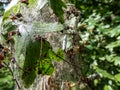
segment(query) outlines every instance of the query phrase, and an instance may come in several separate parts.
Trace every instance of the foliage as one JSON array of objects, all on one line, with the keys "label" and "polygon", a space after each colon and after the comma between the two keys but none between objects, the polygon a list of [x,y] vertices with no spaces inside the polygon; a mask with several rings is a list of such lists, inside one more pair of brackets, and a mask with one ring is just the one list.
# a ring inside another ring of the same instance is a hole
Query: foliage
[{"label": "foliage", "polygon": [[[92,86],[99,90],[101,88],[105,90],[109,90],[109,88],[113,89],[118,90],[120,82],[115,78],[117,74],[118,76],[119,74],[119,53],[118,55],[119,49],[118,51],[119,44],[119,40],[117,39],[119,35],[119,33],[115,33],[119,30],[119,23],[115,28],[114,26],[109,24],[109,21],[108,24],[105,20],[106,17],[101,15],[102,14],[97,14],[97,12],[96,12],[91,15],[90,15],[88,19],[87,19],[81,24],[80,25],[80,29],[79,29],[83,34],[81,35],[83,40],[87,42],[87,45],[85,47],[85,52],[82,57],[84,58],[85,62],[90,64],[91,67],[92,65],[93,70],[96,70],[93,72],[96,72],[100,74],[100,78],[98,79],[92,80],[98,82],[96,86],[94,86],[95,84]],[[83,24],[84,26],[85,24],[85,28],[81,28]],[[90,72],[92,71],[88,69],[87,71],[91,71]],[[86,35],[88,36],[86,39]],[[111,82],[112,84],[108,83]],[[113,23],[112,21],[111,23]],[[100,88],[99,86],[100,84]]]},{"label": "foliage", "polygon": [[[0,90],[13,90],[14,88],[14,83],[13,78],[8,68],[4,67],[1,68],[1,65],[0,66]],[[2,0],[4,1],[0,1],[0,24],[1,26],[1,16],[3,16],[5,8],[5,6],[10,2],[6,0],[7,1]],[[0,33],[0,43],[2,44],[4,40],[2,40],[3,38]],[[0,64],[3,64],[1,62],[1,61],[0,59]],[[1,31],[1,27],[0,26],[0,31]]]},{"label": "foliage", "polygon": [[10,89],[8,90],[13,90],[14,86],[13,78],[11,74],[8,69],[4,68],[0,69],[0,89],[3,90]]},{"label": "foliage", "polygon": [[[61,23],[65,22],[64,21],[63,13],[64,15],[63,6],[65,9],[66,6],[62,0],[50,0],[50,2],[51,8],[52,8],[54,13],[58,16]],[[56,3],[58,4],[55,4]]]},{"label": "foliage", "polygon": [[[99,12],[97,11],[91,13],[93,14],[88,16],[90,17],[88,18],[83,22],[80,24],[80,28],[79,30],[84,34],[80,35],[83,37],[83,41],[86,40],[87,44],[85,50],[84,56],[83,57],[86,61],[84,62],[91,64],[90,66],[92,65],[94,70],[101,75],[100,81],[99,79],[95,79],[95,81],[98,80],[96,87],[93,85],[96,89],[100,89],[101,88],[105,90],[109,90],[109,88],[113,89],[118,90],[120,82],[116,79],[115,78],[117,74],[119,77],[119,48],[119,23],[116,24],[116,20],[114,23],[115,18],[119,17],[116,15],[115,14],[113,10],[111,14],[110,12],[112,11],[107,11],[112,7],[107,8],[107,10],[104,7],[104,10],[108,13],[107,15],[99,10]],[[114,18],[110,15],[114,14]],[[86,27],[82,28],[83,24]],[[94,10],[96,9],[92,9],[90,10]],[[111,82],[112,84],[108,83]],[[85,37],[88,36],[87,38]],[[103,3],[105,3],[104,1]],[[109,1],[108,3],[110,3]],[[103,8],[102,6],[101,8]],[[109,16],[109,20],[108,18]],[[100,84],[100,88],[99,86]],[[87,4],[87,1],[86,2]],[[87,61],[88,60],[90,61]],[[88,70],[89,72],[89,69]]]},{"label": "foliage", "polygon": [[85,17],[89,17],[90,14],[94,12],[92,11],[97,11],[95,12],[100,13],[104,16],[105,16],[105,14],[109,13],[111,10],[113,14],[114,12],[115,15],[119,15],[120,13],[120,11],[116,8],[119,8],[120,6],[119,5],[120,1],[118,0],[111,0],[113,1],[107,0],[67,0],[73,3],[73,5],[74,3],[76,7],[81,11],[82,11],[82,15],[85,19]]}]

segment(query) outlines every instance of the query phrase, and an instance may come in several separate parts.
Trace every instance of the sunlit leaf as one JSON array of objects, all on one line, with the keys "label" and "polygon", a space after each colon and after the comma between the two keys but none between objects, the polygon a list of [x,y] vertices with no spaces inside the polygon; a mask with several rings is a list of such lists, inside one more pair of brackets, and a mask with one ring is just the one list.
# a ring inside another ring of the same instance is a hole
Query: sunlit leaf
[{"label": "sunlit leaf", "polygon": [[106,48],[114,48],[120,46],[120,41],[116,41],[114,42],[113,42],[107,45]]},{"label": "sunlit leaf", "polygon": [[118,26],[114,28],[110,31],[108,33],[111,37],[118,36],[120,33],[120,25],[118,25]]},{"label": "sunlit leaf", "polygon": [[118,74],[115,75],[115,80],[120,82],[120,73]]},{"label": "sunlit leaf", "polygon": [[64,54],[63,50],[59,49],[57,52],[49,51],[49,56],[51,60],[63,61],[61,60],[64,59]]},{"label": "sunlit leaf", "polygon": [[110,85],[105,85],[104,88],[104,90],[115,90],[113,89],[112,88]]},{"label": "sunlit leaf", "polygon": [[117,67],[117,65],[120,66],[120,57],[119,56],[115,56],[117,57],[114,57],[114,63]]},{"label": "sunlit leaf", "polygon": [[38,0],[29,0],[29,4],[27,4],[31,7],[34,7],[37,3]]},{"label": "sunlit leaf", "polygon": [[113,75],[112,75],[105,70],[102,69],[98,67],[95,67],[95,70],[99,73],[103,75],[101,76],[103,76],[110,79],[114,80],[114,79]]},{"label": "sunlit leaf", "polygon": [[12,0],[5,10],[6,13],[8,10],[9,10],[19,2],[19,0]]}]

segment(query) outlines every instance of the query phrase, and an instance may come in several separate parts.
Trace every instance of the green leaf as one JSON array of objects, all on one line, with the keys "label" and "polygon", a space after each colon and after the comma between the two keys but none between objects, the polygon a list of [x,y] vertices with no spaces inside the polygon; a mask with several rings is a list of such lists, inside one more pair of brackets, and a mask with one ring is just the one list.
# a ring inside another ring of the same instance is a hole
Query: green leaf
[{"label": "green leaf", "polygon": [[12,0],[5,9],[5,12],[9,11],[11,8],[18,4],[19,1],[17,0]]},{"label": "green leaf", "polygon": [[120,25],[118,25],[118,26],[114,28],[110,31],[108,33],[111,37],[118,36],[120,33]]},{"label": "green leaf", "polygon": [[52,61],[49,56],[49,51],[52,51],[52,47],[51,47],[50,43],[45,40],[42,41],[42,46],[40,50],[40,55],[41,53],[40,58],[40,62],[39,60],[40,64],[40,65],[38,69],[38,73],[43,75],[48,74],[46,75],[51,75],[53,73],[54,67],[53,69]]},{"label": "green leaf", "polygon": [[40,67],[38,69],[38,74],[47,75],[52,75],[53,71],[54,71],[54,67],[53,67],[51,59],[47,58],[43,58],[45,59],[41,59],[40,62]]},{"label": "green leaf", "polygon": [[115,80],[120,82],[120,73],[118,74],[115,75]]},{"label": "green leaf", "polygon": [[[20,35],[21,36],[14,36],[15,46],[14,44],[15,50],[15,57],[18,61],[19,64],[20,62],[20,67],[23,67],[23,71],[21,72],[20,72],[22,76],[21,75],[23,82],[24,86],[27,88],[33,83],[35,78],[36,78],[38,69],[38,63],[37,63],[39,58],[40,52],[40,48],[41,44],[39,40],[35,39],[37,38],[35,36],[34,38],[35,32],[32,30],[28,28],[31,28],[26,25],[20,25],[19,29]],[[22,60],[21,59],[21,54],[23,58]],[[21,66],[21,62],[24,64],[22,65]]]},{"label": "green leaf", "polygon": [[[39,32],[39,30],[36,34],[36,29],[32,29],[32,26],[30,25],[20,25],[19,27],[19,31],[21,35],[19,36],[14,36],[15,43],[14,47],[15,45],[15,56],[19,61],[20,62],[24,62],[24,64],[20,66],[23,67],[22,77],[23,83],[24,81],[24,86],[27,88],[33,83],[38,73],[41,74],[52,74],[52,73],[54,69],[52,65],[51,59],[49,57],[49,50],[52,50],[52,48],[49,42],[47,41],[43,38],[38,35],[42,32]],[[22,58],[26,60],[21,60],[21,55],[25,56]]]},{"label": "green leaf", "polygon": [[26,54],[24,63],[23,70],[22,79],[24,83],[24,86],[27,88],[33,83],[37,75],[38,60],[39,59],[40,49],[40,45],[41,45],[39,41],[31,41],[31,39],[26,47],[26,53],[24,54]]},{"label": "green leaf", "polygon": [[118,56],[117,56],[113,58],[114,60],[114,65],[117,65],[115,66],[119,65],[120,67],[120,57]]},{"label": "green leaf", "polygon": [[120,46],[120,41],[116,41],[114,42],[113,42],[107,45],[106,48],[114,48]]},{"label": "green leaf", "polygon": [[[49,56],[51,60],[53,60],[62,61],[64,58],[64,54],[63,50],[59,49],[56,53],[52,51],[49,51]],[[63,58],[63,59],[62,60],[62,58]]]},{"label": "green leaf", "polygon": [[110,85],[105,85],[104,88],[104,90],[115,90],[113,89],[112,88]]},{"label": "green leaf", "polygon": [[65,22],[64,21],[64,20],[63,13],[64,15],[63,7],[66,8],[66,7],[65,3],[61,0],[50,0],[50,5],[53,10],[54,13],[58,16],[61,23]]},{"label": "green leaf", "polygon": [[108,62],[114,62],[114,57],[117,55],[114,54],[110,54],[112,55],[106,55],[105,57]]},{"label": "green leaf", "polygon": [[103,75],[101,76],[103,76],[110,79],[114,80],[114,76],[107,72],[107,71],[95,66],[95,70],[99,73]]},{"label": "green leaf", "polygon": [[32,7],[36,6],[38,0],[29,0],[29,6]]}]

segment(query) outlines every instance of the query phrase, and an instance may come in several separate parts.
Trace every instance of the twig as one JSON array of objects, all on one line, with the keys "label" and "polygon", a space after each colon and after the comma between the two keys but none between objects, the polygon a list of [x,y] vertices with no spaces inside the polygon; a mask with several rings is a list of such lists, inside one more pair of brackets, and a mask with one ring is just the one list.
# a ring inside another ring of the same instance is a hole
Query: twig
[{"label": "twig", "polygon": [[20,85],[17,80],[15,76],[14,77],[14,73],[11,68],[12,67],[8,67],[10,66],[4,62],[3,62],[7,67],[10,71],[13,77],[13,81],[14,79],[19,89],[20,90],[21,89]]},{"label": "twig", "polygon": [[76,64],[72,64],[72,62],[70,62],[61,57],[54,52],[53,51],[54,54],[65,62],[69,64],[74,66],[79,69],[79,68]]}]

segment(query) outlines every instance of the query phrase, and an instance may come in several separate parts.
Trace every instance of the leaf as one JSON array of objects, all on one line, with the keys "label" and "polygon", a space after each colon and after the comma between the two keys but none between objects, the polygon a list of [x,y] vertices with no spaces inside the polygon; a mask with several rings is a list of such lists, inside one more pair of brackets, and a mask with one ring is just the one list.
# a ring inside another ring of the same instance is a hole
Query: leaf
[{"label": "leaf", "polygon": [[107,71],[95,66],[95,70],[99,73],[103,75],[104,77],[114,80],[114,76],[108,73]]},{"label": "leaf", "polygon": [[20,1],[18,0],[12,0],[5,10],[5,12],[6,12],[12,8],[13,6],[18,5],[16,4]]},{"label": "leaf", "polygon": [[108,33],[111,37],[118,36],[120,33],[120,25],[118,25],[118,26],[114,28],[110,31]]},{"label": "leaf", "polygon": [[64,15],[63,7],[66,8],[66,7],[65,3],[61,0],[50,0],[50,5],[53,10],[54,13],[58,16],[61,23],[65,22],[64,21],[64,20],[63,13]]},{"label": "leaf", "polygon": [[[34,36],[33,38],[34,32],[34,31],[30,29],[29,28],[27,25],[20,25],[19,27],[19,31],[21,35],[22,36],[14,36],[15,44],[14,46],[15,50],[15,57],[18,61],[19,64],[20,62],[20,66],[23,67],[23,70],[20,75],[22,75],[21,78],[22,76],[23,83],[26,88],[27,88],[33,83],[35,78],[36,78],[37,74],[38,69],[37,71],[38,64],[37,62],[38,62],[40,50],[40,45],[41,45],[40,41],[36,40]],[[22,58],[25,60],[21,60],[21,55],[25,56]],[[21,66],[21,61],[24,64],[22,65]]]},{"label": "leaf", "polygon": [[110,54],[112,55],[106,55],[105,58],[108,62],[114,62],[115,61],[114,57],[117,55],[113,54]]},{"label": "leaf", "polygon": [[[25,64],[21,65],[23,68],[22,77],[23,83],[24,81],[24,86],[27,88],[33,83],[38,73],[41,74],[52,74],[52,73],[54,69],[52,65],[51,59],[49,57],[48,51],[51,50],[52,50],[52,48],[49,42],[39,36],[39,33],[36,33],[36,30],[31,28],[33,27],[30,25],[20,25],[19,27],[19,31],[21,35],[22,36],[16,36],[14,37],[15,43],[15,56],[19,61],[19,62],[23,61],[24,63]],[[22,58],[26,60],[21,60],[21,55],[24,55],[24,58]]]},{"label": "leaf", "polygon": [[38,63],[40,52],[40,45],[41,45],[39,41],[31,41],[31,39],[26,47],[26,53],[24,54],[26,54],[23,68],[22,79],[24,83],[24,86],[27,88],[33,83],[37,75],[37,71]]},{"label": "leaf", "polygon": [[104,88],[104,90],[115,90],[109,85],[105,85]]},{"label": "leaf", "polygon": [[54,67],[53,67],[51,59],[48,58],[44,59],[46,58],[40,60],[40,68],[38,68],[38,74],[47,75],[52,75],[53,71],[54,71]]},{"label": "leaf", "polygon": [[45,40],[43,40],[42,42],[42,46],[41,49],[42,47],[40,54],[41,52],[40,58],[40,62],[39,60],[40,64],[40,65],[38,69],[39,69],[38,73],[43,75],[48,74],[46,75],[51,75],[52,74],[54,69],[52,63],[52,61],[49,56],[49,51],[52,51],[52,47],[51,47],[50,43]]},{"label": "leaf", "polygon": [[[42,53],[40,58],[40,53],[41,49],[40,46],[41,48],[41,43],[36,41],[34,42],[30,41],[30,44],[27,45],[26,50],[26,54],[24,63],[23,70],[25,70],[22,75],[22,79],[24,82],[25,87],[28,88],[34,81],[34,80],[39,72],[39,74],[51,74],[52,74],[52,73],[54,69],[52,65],[51,60],[49,58],[48,53],[49,49],[51,49],[50,43],[49,45],[47,41],[42,42]],[[39,67],[39,63],[40,61],[40,65]]]},{"label": "leaf", "polygon": [[38,0],[29,0],[29,5],[30,7],[34,7],[37,3]]},{"label": "leaf", "polygon": [[[63,57],[64,59],[64,53],[62,49],[59,49],[56,53],[52,51],[49,51],[49,56],[51,60],[63,61],[62,60]],[[59,56],[59,57],[58,58],[58,56]],[[60,57],[61,57],[61,58],[60,59]]]},{"label": "leaf", "polygon": [[115,75],[115,80],[120,82],[120,73],[118,74]]},{"label": "leaf", "polygon": [[120,46],[120,41],[116,41],[114,42],[113,42],[107,45],[106,48],[114,48]]},{"label": "leaf", "polygon": [[117,65],[115,66],[119,65],[120,67],[120,57],[118,56],[117,56],[113,58],[114,60],[114,65]]}]

